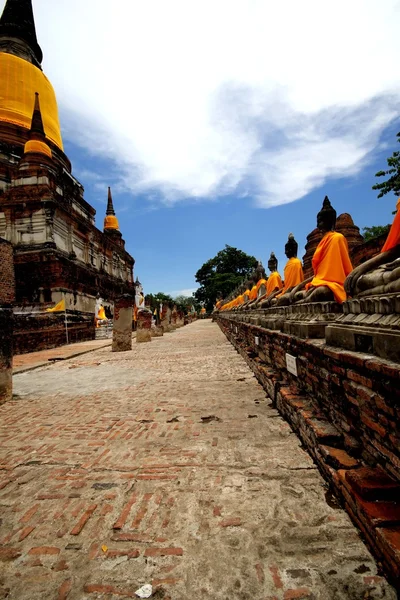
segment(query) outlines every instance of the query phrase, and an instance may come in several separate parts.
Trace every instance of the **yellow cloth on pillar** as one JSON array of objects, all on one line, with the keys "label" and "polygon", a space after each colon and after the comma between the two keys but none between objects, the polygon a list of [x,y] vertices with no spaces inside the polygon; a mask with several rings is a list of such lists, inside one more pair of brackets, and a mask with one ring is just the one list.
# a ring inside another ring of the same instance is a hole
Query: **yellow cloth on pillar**
[{"label": "yellow cloth on pillar", "polygon": [[50,308],[46,309],[46,312],[58,312],[65,311],[65,300],[63,299],[52,308]]},{"label": "yellow cloth on pillar", "polygon": [[389,250],[400,244],[400,198],[399,198],[396,205],[397,212],[385,243],[381,251],[381,253]]},{"label": "yellow cloth on pillar", "polygon": [[337,302],[342,303],[346,300],[346,293],[343,285],[346,278],[353,269],[348,250],[348,246],[346,238],[338,232],[330,231],[325,234],[316,249],[312,260],[312,264],[314,272],[314,277],[312,281],[305,286],[307,290],[312,287],[326,286],[332,291]]},{"label": "yellow cloth on pillar", "polygon": [[97,316],[97,319],[102,320],[103,320],[107,318],[105,314],[105,310],[103,306],[102,305],[99,309]]},{"label": "yellow cloth on pillar", "polygon": [[274,270],[269,276],[267,282],[267,287],[266,292],[267,296],[268,296],[273,293],[276,289],[282,289],[283,285],[281,278],[278,272]]},{"label": "yellow cloth on pillar", "polygon": [[281,293],[277,297],[283,295],[287,290],[296,286],[304,281],[304,277],[302,265],[301,260],[295,257],[291,257],[288,261],[285,266],[284,271],[284,285]]}]

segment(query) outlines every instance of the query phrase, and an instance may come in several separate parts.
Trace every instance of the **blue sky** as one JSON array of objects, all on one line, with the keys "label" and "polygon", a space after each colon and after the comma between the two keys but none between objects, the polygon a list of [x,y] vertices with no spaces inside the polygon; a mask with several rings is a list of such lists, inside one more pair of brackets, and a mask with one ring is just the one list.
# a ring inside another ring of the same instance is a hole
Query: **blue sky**
[{"label": "blue sky", "polygon": [[174,294],[195,288],[194,274],[202,264],[229,243],[267,262],[271,250],[276,252],[283,272],[285,243],[289,232],[294,232],[302,256],[306,235],[312,230],[324,195],[328,194],[338,213],[350,212],[359,227],[390,222],[395,198],[377,200],[372,188],[375,172],[385,166],[387,157],[396,148],[395,135],[400,128],[399,30],[400,26],[400,0],[336,0],[333,4],[316,0],[282,2],[259,0],[92,0],[33,0],[38,39],[44,54],[43,68],[56,90],[65,149],[73,164],[73,173],[85,187],[86,199],[97,209],[97,226],[102,228],[108,185],[112,187],[115,206],[127,248],[136,260],[135,270],[147,293],[161,291]]}]

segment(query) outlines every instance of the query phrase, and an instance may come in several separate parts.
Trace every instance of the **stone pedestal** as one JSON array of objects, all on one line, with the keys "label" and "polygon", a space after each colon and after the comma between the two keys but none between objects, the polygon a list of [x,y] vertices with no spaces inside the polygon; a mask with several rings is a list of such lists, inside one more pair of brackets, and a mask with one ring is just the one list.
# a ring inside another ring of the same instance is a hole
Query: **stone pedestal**
[{"label": "stone pedestal", "polygon": [[13,351],[13,312],[11,308],[4,308],[0,307],[0,405],[12,398],[12,373]]},{"label": "stone pedestal", "polygon": [[15,279],[12,244],[0,237],[0,404],[1,404],[12,398],[12,371],[13,349],[13,323],[14,323],[12,306],[15,300]]},{"label": "stone pedestal", "polygon": [[136,339],[137,343],[147,342],[151,341],[152,334],[151,333],[152,315],[151,311],[145,310],[139,310],[137,320],[137,328]]},{"label": "stone pedestal", "polygon": [[123,295],[115,300],[114,307],[113,335],[112,350],[114,352],[128,351],[132,349],[132,318],[133,298],[129,295]]},{"label": "stone pedestal", "polygon": [[152,337],[160,337],[164,335],[164,330],[162,326],[160,325],[161,326],[156,326],[151,328],[151,333]]},{"label": "stone pedestal", "polygon": [[393,293],[384,295],[363,297],[347,300],[343,305],[343,314],[332,324],[326,330],[326,339],[328,344],[350,350],[373,354],[379,357],[396,362],[400,362],[400,294]]},{"label": "stone pedestal", "polygon": [[163,313],[161,321],[161,325],[163,328],[164,333],[166,332],[170,332],[172,328],[171,325],[171,310],[168,306],[167,308],[166,306],[165,313],[163,309]]}]

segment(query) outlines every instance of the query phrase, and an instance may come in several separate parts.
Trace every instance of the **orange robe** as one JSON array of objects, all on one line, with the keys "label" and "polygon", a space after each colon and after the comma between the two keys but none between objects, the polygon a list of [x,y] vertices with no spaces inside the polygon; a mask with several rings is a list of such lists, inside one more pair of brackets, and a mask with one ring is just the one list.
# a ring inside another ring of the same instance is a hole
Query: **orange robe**
[{"label": "orange robe", "polygon": [[381,251],[381,253],[389,250],[400,244],[400,198],[399,198],[396,205],[397,212],[385,243]]},{"label": "orange robe", "polygon": [[346,300],[346,293],[343,285],[346,278],[353,269],[348,252],[348,246],[346,238],[338,232],[330,231],[324,235],[316,249],[312,260],[312,264],[314,273],[314,277],[312,281],[305,286],[307,290],[312,287],[326,286],[332,291],[337,302],[342,303]]},{"label": "orange robe", "polygon": [[282,292],[276,297],[278,297],[284,294],[287,290],[296,286],[302,282],[304,278],[303,270],[301,260],[295,257],[291,257],[288,261],[285,266],[284,271],[284,284]]},{"label": "orange robe", "polygon": [[252,288],[250,292],[249,299],[251,301],[253,301],[257,299],[257,292],[258,288],[256,283]]},{"label": "orange robe", "polygon": [[282,289],[283,285],[281,278],[278,272],[276,271],[270,274],[267,281],[267,287],[266,291],[267,297],[271,294],[277,289]]}]

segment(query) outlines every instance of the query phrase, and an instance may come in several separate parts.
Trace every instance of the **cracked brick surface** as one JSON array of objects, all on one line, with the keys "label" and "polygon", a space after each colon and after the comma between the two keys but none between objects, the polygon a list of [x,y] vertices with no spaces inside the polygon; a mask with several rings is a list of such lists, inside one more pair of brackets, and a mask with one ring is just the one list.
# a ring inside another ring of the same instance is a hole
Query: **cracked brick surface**
[{"label": "cracked brick surface", "polygon": [[396,594],[383,577],[345,512],[326,499],[327,489],[313,462],[287,424],[278,414],[244,362],[217,327],[209,321],[200,321],[144,344],[133,344],[133,351],[115,354],[106,348],[14,377],[14,400],[0,407],[0,597],[21,600],[51,598],[74,600],[132,598],[143,583],[153,583],[156,597],[183,600],[192,596],[201,599],[280,600],[293,598],[334,599],[396,599]]}]

